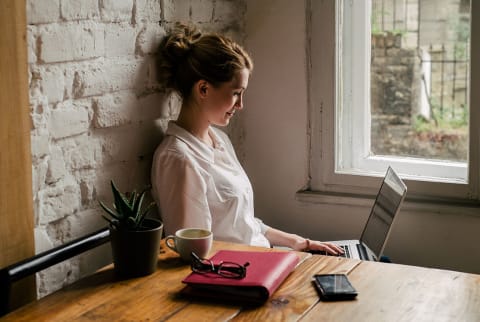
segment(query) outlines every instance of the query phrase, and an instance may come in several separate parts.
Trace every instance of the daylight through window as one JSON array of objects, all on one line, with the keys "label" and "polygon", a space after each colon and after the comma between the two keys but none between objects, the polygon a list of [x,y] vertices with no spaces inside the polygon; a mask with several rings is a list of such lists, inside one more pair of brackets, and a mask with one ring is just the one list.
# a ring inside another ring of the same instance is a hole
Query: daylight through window
[{"label": "daylight through window", "polygon": [[462,182],[468,182],[469,137],[470,15],[470,1],[460,0],[373,0],[369,1],[342,1],[340,29],[339,63],[337,91],[336,169],[340,172],[351,173],[368,171],[381,172],[388,165],[392,165],[401,172],[412,176]]},{"label": "daylight through window", "polygon": [[468,133],[469,111],[468,96],[469,84],[468,77],[470,54],[469,48],[470,34],[470,1],[451,0],[421,1],[411,1],[373,0],[371,12],[371,59],[370,72],[371,114],[372,121],[371,134],[371,149],[373,155],[396,155],[465,162],[468,158]]}]

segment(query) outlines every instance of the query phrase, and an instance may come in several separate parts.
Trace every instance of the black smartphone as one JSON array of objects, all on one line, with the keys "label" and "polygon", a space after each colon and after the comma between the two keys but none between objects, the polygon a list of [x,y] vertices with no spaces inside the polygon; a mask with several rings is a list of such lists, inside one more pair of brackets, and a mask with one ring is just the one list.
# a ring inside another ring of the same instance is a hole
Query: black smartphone
[{"label": "black smartphone", "polygon": [[355,299],[358,294],[356,290],[352,285],[345,274],[317,274],[313,276],[313,282],[322,300],[327,301],[347,300],[351,300]]}]

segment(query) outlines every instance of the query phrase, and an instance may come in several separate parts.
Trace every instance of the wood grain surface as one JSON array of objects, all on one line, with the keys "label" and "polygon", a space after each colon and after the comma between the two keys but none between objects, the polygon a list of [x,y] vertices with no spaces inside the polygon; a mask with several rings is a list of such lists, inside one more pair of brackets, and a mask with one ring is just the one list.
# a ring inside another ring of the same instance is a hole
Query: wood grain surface
[{"label": "wood grain surface", "polygon": [[[178,255],[164,246],[163,240],[157,270],[154,274],[144,277],[126,280],[116,279],[111,265],[88,277],[62,290],[21,308],[4,317],[0,321],[433,321],[478,321],[480,302],[480,275],[392,264],[369,262],[303,253],[297,253],[302,259],[301,264],[291,273],[280,287],[265,304],[259,307],[243,307],[238,304],[191,300],[181,296],[180,292],[185,286],[180,281],[190,273],[189,265],[181,261]],[[359,294],[357,300],[341,302],[321,302],[312,283],[312,276],[318,273],[346,273]],[[275,249],[261,248],[215,241],[210,256],[221,249],[265,251],[278,251]]]},{"label": "wood grain surface", "polygon": [[[4,267],[23,259],[34,255],[32,178],[32,168],[30,144],[30,127],[28,93],[27,47],[26,40],[26,1],[2,0],[0,4],[0,127],[0,141],[2,145],[0,155],[0,267]],[[16,307],[36,298],[35,281],[33,277],[14,284],[11,294],[11,307]]]}]

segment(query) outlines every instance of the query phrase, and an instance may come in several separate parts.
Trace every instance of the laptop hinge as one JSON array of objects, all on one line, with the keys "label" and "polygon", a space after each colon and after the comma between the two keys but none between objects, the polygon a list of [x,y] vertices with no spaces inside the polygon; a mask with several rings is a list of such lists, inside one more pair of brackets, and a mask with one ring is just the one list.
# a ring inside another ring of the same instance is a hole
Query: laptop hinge
[{"label": "laptop hinge", "polygon": [[360,243],[356,245],[360,258],[360,259],[365,260],[369,260],[365,246],[362,244]]}]

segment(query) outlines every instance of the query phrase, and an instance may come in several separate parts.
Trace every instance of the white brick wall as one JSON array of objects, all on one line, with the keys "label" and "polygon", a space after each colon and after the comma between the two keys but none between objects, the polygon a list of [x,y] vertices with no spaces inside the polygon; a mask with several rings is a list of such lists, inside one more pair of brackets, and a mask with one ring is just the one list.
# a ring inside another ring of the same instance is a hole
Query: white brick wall
[{"label": "white brick wall", "polygon": [[74,22],[66,24],[52,24],[39,27],[40,33],[38,40],[41,44],[39,59],[45,63],[65,62],[69,61],[82,60],[104,56],[105,48],[104,25],[100,25],[89,21],[87,22]]},{"label": "white brick wall", "polygon": [[35,1],[27,1],[27,20],[28,24],[41,24],[55,22],[60,19],[60,0],[39,0]]},{"label": "white brick wall", "polygon": [[98,18],[100,14],[98,3],[98,0],[62,0],[60,8],[61,17],[66,20],[72,20],[91,19]]},{"label": "white brick wall", "polygon": [[[40,252],[105,226],[97,200],[111,200],[109,180],[114,179],[123,190],[143,187],[148,183],[152,153],[159,142],[169,120],[176,117],[180,102],[174,97],[167,97],[156,81],[155,58],[157,47],[165,33],[165,27],[178,20],[187,21],[200,25],[204,29],[224,32],[238,40],[242,39],[243,17],[245,9],[245,1],[221,0],[27,0],[27,35],[30,91],[32,159],[36,251]],[[110,262],[110,248],[106,245],[37,274],[39,296],[47,294]]]},{"label": "white brick wall", "polygon": [[88,107],[89,101],[81,102],[64,101],[56,105],[56,107],[51,110],[48,127],[51,138],[55,140],[66,138],[88,132],[89,127],[88,113],[89,105]]}]

